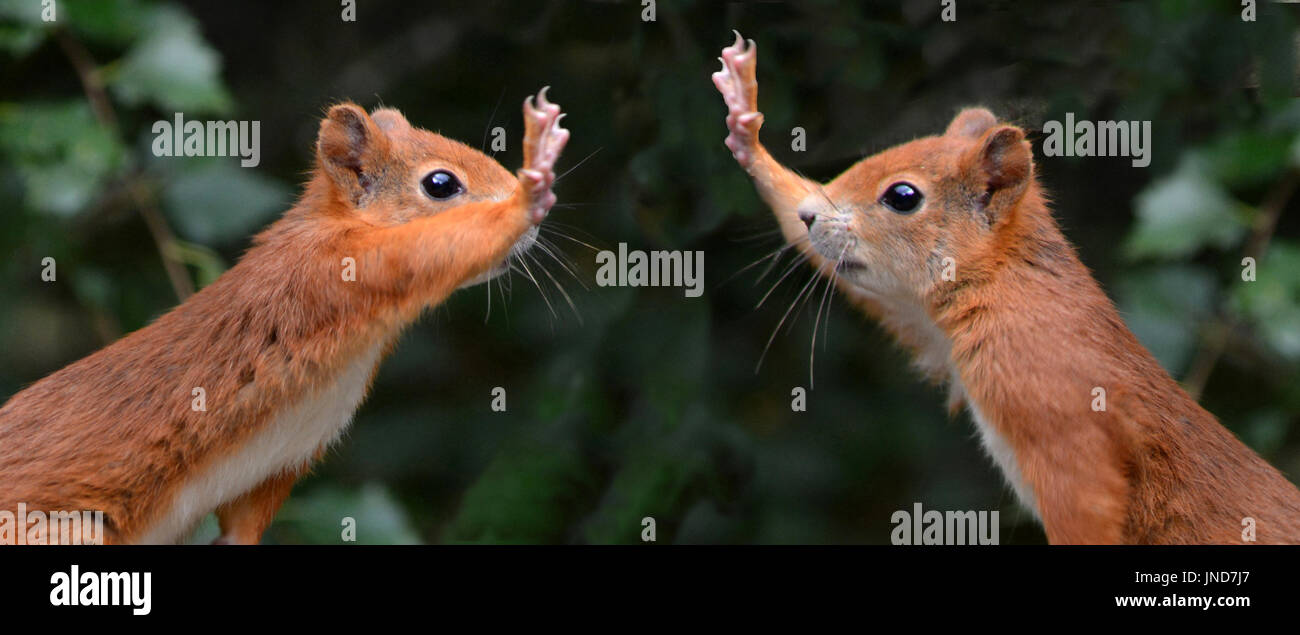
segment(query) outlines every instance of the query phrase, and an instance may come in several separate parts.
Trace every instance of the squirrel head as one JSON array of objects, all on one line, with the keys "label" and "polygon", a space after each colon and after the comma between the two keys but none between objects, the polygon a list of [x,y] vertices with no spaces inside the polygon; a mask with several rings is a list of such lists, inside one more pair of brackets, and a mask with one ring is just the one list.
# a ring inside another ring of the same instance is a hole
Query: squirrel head
[{"label": "squirrel head", "polygon": [[807,226],[812,248],[836,265],[840,277],[869,294],[921,301],[942,279],[941,274],[947,266],[963,267],[985,261],[1010,235],[1023,198],[1034,185],[1031,149],[1022,129],[1001,123],[985,108],[971,108],[958,113],[943,135],[918,139],[862,160],[830,183],[802,199],[797,215]]},{"label": "squirrel head", "polygon": [[[492,158],[460,142],[414,126],[396,109],[380,108],[369,114],[354,103],[346,102],[331,107],[321,122],[316,147],[317,171],[324,179],[336,204],[329,207],[336,212],[350,214],[376,225],[395,225],[477,201],[504,201],[513,194],[518,184],[516,177]],[[537,242],[538,226],[532,226],[514,245],[511,255],[520,254]],[[508,260],[463,286],[471,286],[501,274],[508,269]]]}]

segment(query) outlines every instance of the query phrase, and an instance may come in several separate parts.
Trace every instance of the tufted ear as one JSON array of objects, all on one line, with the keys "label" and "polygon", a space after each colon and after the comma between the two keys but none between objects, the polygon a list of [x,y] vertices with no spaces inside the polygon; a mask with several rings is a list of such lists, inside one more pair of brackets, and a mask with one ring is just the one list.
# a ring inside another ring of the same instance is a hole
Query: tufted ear
[{"label": "tufted ear", "polygon": [[388,140],[382,131],[363,109],[351,102],[332,106],[321,123],[317,144],[318,163],[332,181],[354,204],[358,204],[372,190],[380,165],[380,160],[388,152]]},{"label": "tufted ear", "polygon": [[1021,187],[1028,179],[1032,171],[1032,154],[1024,133],[1021,129],[1013,126],[1000,126],[986,133],[983,137],[979,153],[980,167],[987,180],[987,185],[990,190],[1001,190]]},{"label": "tufted ear", "polygon": [[978,142],[963,157],[964,172],[978,181],[977,186],[984,190],[980,201],[985,214],[991,223],[1014,206],[1031,181],[1033,169],[1031,148],[1022,129],[1009,125],[999,125],[985,132]]},{"label": "tufted ear", "polygon": [[990,111],[984,108],[966,108],[961,111],[950,123],[945,132],[945,136],[956,136],[972,138],[978,138],[989,129],[996,125],[997,119]]}]

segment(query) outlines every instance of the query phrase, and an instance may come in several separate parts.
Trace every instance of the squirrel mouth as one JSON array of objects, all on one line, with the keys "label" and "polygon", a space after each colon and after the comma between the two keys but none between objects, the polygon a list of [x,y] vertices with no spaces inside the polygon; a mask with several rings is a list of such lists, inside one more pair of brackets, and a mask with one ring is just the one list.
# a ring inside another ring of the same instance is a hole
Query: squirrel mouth
[{"label": "squirrel mouth", "polygon": [[488,271],[486,275],[491,278],[499,277],[510,270],[510,261],[509,258],[503,261]]},{"label": "squirrel mouth", "polygon": [[839,260],[835,266],[835,271],[840,274],[865,270],[867,269],[866,265],[860,262],[848,260]]},{"label": "squirrel mouth", "polygon": [[463,289],[479,285],[508,273],[512,268],[512,262],[523,255],[535,242],[535,236],[527,236],[514,246],[504,259],[476,277],[465,282],[458,288]]}]

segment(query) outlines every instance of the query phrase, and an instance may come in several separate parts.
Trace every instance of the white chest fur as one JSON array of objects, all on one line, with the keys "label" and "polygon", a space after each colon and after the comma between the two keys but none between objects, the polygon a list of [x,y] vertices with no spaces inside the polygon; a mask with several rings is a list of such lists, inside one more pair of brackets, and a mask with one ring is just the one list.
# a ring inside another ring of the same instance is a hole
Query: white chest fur
[{"label": "white chest fur", "polygon": [[234,453],[219,460],[188,480],[176,494],[157,522],[136,541],[142,544],[174,543],[183,539],[202,518],[220,505],[247,492],[270,476],[288,469],[299,467],[310,461],[319,449],[337,439],[350,422],[363,397],[383,346],[378,344],[355,359],[341,372],[334,383],[281,412],[264,428]]},{"label": "white chest fur", "polygon": [[978,404],[967,392],[952,361],[951,342],[946,335],[933,321],[925,310],[914,303],[900,297],[868,294],[882,308],[884,321],[891,330],[908,333],[916,348],[914,362],[918,369],[932,377],[943,377],[945,373],[949,379],[950,400],[957,399],[965,403],[975,423],[982,445],[1001,471],[1022,504],[1038,518],[1038,511],[1033,490],[1024,480],[1013,450],[987,417],[981,411]]},{"label": "white chest fur", "polygon": [[[983,447],[997,465],[1023,505],[1033,513],[1035,518],[1039,518],[1035,497],[1032,489],[1024,480],[1013,450],[1006,441],[979,409],[978,405],[966,395],[965,402],[978,431]],[[952,390],[960,390],[964,392],[964,388],[954,374]]]}]

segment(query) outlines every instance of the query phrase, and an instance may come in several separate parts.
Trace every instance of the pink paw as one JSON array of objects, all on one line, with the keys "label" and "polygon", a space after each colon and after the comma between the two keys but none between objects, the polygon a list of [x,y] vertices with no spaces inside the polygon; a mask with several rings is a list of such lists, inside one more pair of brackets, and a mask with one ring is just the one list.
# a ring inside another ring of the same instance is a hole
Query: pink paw
[{"label": "pink paw", "polygon": [[559,106],[546,100],[547,87],[541,90],[535,98],[530,96],[524,103],[523,109],[525,121],[524,154],[524,164],[518,175],[527,195],[530,220],[535,224],[541,222],[557,200],[551,189],[556,177],[553,167],[569,137],[569,131],[560,127],[559,122],[564,116]]},{"label": "pink paw", "polygon": [[763,116],[757,109],[756,59],[757,55],[756,44],[750,39],[747,43],[737,31],[736,41],[730,46],[723,49],[721,55],[722,69],[712,75],[713,82],[721,93],[728,108],[726,120],[729,132],[725,144],[742,167],[748,168],[755,161],[758,133],[763,121]]}]

